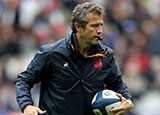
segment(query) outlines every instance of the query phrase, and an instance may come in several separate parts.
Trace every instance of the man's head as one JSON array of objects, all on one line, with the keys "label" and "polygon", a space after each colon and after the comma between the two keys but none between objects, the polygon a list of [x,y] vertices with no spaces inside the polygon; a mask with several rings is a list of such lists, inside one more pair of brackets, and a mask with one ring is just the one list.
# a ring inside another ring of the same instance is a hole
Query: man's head
[{"label": "man's head", "polygon": [[85,26],[88,22],[88,20],[86,16],[87,13],[92,13],[96,15],[103,15],[104,11],[103,8],[95,3],[91,2],[84,2],[86,3],[79,4],[75,7],[72,13],[72,17],[71,18],[72,23],[71,27],[72,25],[72,30],[73,32],[77,32],[77,31],[74,24],[76,22],[80,25],[78,26],[84,27],[85,27]]},{"label": "man's head", "polygon": [[103,9],[102,7],[97,5],[94,3],[91,2],[87,2],[76,6],[74,10],[73,9],[72,18],[72,28],[73,32],[76,32],[77,39],[80,41],[78,42],[86,45],[89,47],[93,45],[95,45],[99,44],[100,37],[102,33],[103,17]]}]

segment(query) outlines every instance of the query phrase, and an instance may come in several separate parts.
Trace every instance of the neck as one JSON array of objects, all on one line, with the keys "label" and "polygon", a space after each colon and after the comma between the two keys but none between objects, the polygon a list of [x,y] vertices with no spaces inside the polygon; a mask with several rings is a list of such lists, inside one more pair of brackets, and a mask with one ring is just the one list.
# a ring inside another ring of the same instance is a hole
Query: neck
[{"label": "neck", "polygon": [[86,43],[84,39],[86,38],[82,38],[77,32],[76,35],[78,44],[78,48],[79,48],[81,54],[85,56],[87,56],[88,52],[91,47],[90,45]]}]

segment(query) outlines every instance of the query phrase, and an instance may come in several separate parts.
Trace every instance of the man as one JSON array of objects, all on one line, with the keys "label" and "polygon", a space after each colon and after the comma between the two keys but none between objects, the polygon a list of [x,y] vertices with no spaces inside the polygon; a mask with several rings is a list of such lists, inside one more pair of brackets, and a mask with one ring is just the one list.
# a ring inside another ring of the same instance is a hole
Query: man
[{"label": "man", "polygon": [[[71,35],[59,41],[54,44],[42,46],[36,54],[34,58],[28,66],[26,70],[19,75],[16,81],[16,93],[18,102],[22,112],[26,115],[36,115],[40,114],[51,115],[95,115],[92,111],[91,105],[91,101],[94,95],[99,91],[105,88],[110,89],[115,91],[122,101],[121,106],[113,109],[110,111],[116,111],[116,115],[122,115],[129,111],[132,107],[131,96],[126,86],[123,82],[121,77],[121,73],[116,65],[112,50],[105,46],[100,43],[102,31],[103,21],[103,9],[99,6],[94,3],[86,2],[87,3],[80,4],[76,6],[72,13],[72,29],[73,31]],[[34,84],[40,82],[41,82],[40,98],[39,107],[40,108],[33,106],[33,102],[30,91]]]}]

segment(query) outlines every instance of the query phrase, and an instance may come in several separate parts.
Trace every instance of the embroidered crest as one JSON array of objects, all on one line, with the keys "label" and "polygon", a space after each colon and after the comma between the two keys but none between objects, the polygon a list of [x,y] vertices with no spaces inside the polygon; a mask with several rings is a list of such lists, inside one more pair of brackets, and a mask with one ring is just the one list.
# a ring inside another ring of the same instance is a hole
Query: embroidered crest
[{"label": "embroidered crest", "polygon": [[67,62],[65,62],[64,67],[65,68],[69,68],[69,66]]},{"label": "embroidered crest", "polygon": [[97,58],[99,59],[95,61],[93,65],[95,67],[93,68],[98,68],[98,70],[102,70],[101,69],[103,65],[100,58]]}]

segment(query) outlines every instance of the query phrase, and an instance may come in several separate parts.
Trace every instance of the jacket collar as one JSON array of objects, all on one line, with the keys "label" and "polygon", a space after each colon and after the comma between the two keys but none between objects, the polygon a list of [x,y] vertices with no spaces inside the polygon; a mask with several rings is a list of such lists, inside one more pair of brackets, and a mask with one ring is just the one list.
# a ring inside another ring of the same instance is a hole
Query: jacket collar
[{"label": "jacket collar", "polygon": [[[106,57],[107,53],[107,50],[102,48],[101,44],[97,45],[96,45],[91,48],[88,53],[88,56],[84,56],[87,58],[93,58],[91,57],[99,56]],[[76,33],[72,32],[71,37],[71,44],[70,44],[72,49],[76,54],[81,55],[82,55],[80,52],[80,51],[78,47],[78,41],[77,43]]]},{"label": "jacket collar", "polygon": [[78,47],[78,41],[77,43],[76,33],[72,32],[71,37],[71,41],[72,49],[75,51],[80,53],[80,51]]}]

